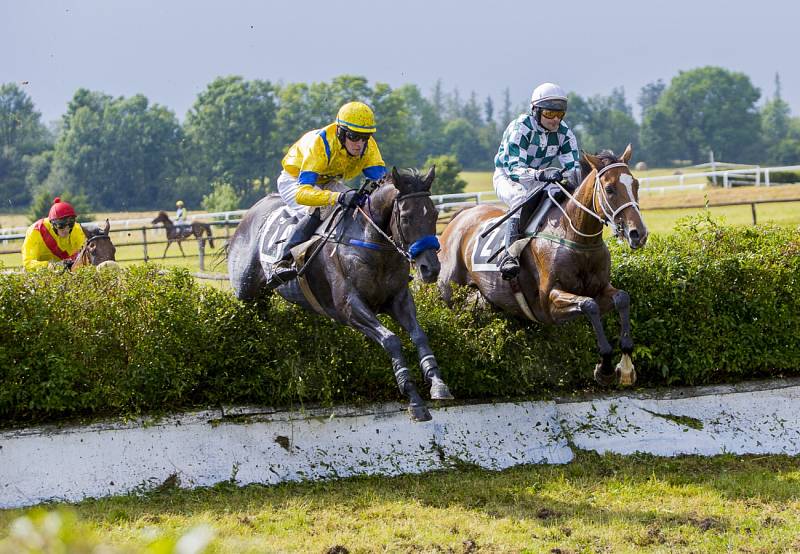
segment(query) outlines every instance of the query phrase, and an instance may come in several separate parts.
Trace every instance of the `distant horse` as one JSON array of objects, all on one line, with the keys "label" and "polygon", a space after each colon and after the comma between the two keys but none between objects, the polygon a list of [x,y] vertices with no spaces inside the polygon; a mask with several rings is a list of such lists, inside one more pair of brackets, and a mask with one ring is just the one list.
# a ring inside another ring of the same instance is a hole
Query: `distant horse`
[{"label": "distant horse", "polygon": [[210,224],[195,221],[188,223],[174,224],[165,211],[160,211],[155,219],[152,220],[152,224],[163,223],[167,237],[167,244],[161,259],[166,257],[167,250],[172,243],[176,242],[183,256],[185,257],[181,242],[186,239],[193,236],[199,240],[203,240],[203,233],[208,237],[209,245],[214,248],[213,238]]},{"label": "distant horse", "polygon": [[76,255],[75,261],[71,267],[71,272],[83,266],[96,266],[100,268],[112,266],[116,266],[115,255],[116,249],[111,240],[109,235],[110,227],[110,223],[107,218],[104,228],[83,226],[84,232],[87,238],[82,247]]},{"label": "distant horse", "polygon": [[[594,377],[600,384],[608,385],[618,379],[621,385],[634,384],[636,375],[630,356],[633,349],[629,311],[629,294],[610,285],[610,254],[602,238],[603,224],[610,225],[615,236],[626,241],[632,249],[644,246],[648,235],[638,205],[638,182],[626,166],[633,152],[629,145],[619,159],[607,150],[595,156],[585,154],[581,162],[585,178],[565,207],[553,202],[545,215],[542,229],[526,229],[526,236],[532,237],[520,255],[521,271],[517,278],[505,282],[487,254],[501,246],[502,226],[483,239],[478,236],[504,213],[500,208],[483,205],[460,211],[443,231],[440,257],[442,268],[439,278],[439,289],[445,301],[449,303],[452,295],[451,283],[476,287],[490,303],[511,314],[547,324],[559,324],[583,315],[589,319],[595,332],[601,361],[595,366]],[[621,319],[621,360],[614,370],[611,361],[613,350],[606,337],[601,319],[612,307],[618,311]]]},{"label": "distant horse", "polygon": [[[437,211],[430,197],[430,187],[435,175],[433,167],[423,179],[416,170],[392,171],[391,178],[374,192],[365,206],[357,211],[336,212],[327,221],[332,221],[342,214],[341,225],[313,259],[309,256],[308,267],[303,266],[304,275],[275,289],[283,298],[354,328],[379,344],[390,356],[399,390],[410,400],[408,411],[414,421],[428,421],[431,416],[411,377],[402,353],[401,340],[378,321],[376,313],[388,313],[407,331],[417,349],[424,380],[430,385],[431,399],[451,399],[452,395],[443,380],[426,335],[417,321],[415,304],[408,287],[411,259],[415,262],[418,273],[425,282],[435,282],[440,267],[436,254],[438,243],[435,236]],[[292,232],[287,222],[293,219],[278,195],[271,195],[261,200],[245,213],[230,242],[228,254],[229,278],[238,299],[252,300],[265,293],[264,286],[272,261],[280,258],[283,251],[274,247]],[[272,256],[265,260],[265,252],[272,252]],[[322,229],[329,232],[324,221]],[[318,242],[307,251],[318,247]]]}]

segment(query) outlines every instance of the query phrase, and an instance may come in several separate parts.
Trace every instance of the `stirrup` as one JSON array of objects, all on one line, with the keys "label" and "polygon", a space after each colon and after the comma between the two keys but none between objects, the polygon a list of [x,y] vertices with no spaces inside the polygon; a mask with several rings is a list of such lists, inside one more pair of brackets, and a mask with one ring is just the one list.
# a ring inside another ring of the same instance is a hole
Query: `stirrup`
[{"label": "stirrup", "polygon": [[520,272],[520,264],[518,259],[510,254],[506,253],[499,265],[499,270],[503,279],[506,280],[510,280],[518,276]]},{"label": "stirrup", "polygon": [[291,262],[285,260],[281,260],[273,266],[273,274],[267,282],[265,286],[269,289],[273,289],[291,281],[297,276],[297,269],[291,265]]}]

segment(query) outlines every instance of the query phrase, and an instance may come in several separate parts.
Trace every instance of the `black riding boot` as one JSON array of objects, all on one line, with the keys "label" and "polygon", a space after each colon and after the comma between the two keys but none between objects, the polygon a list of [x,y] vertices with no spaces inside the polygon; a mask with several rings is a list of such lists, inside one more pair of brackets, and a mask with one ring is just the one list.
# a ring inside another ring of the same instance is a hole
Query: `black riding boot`
[{"label": "black riding boot", "polygon": [[293,264],[293,259],[291,249],[310,239],[321,222],[320,214],[320,210],[316,209],[311,213],[299,220],[294,229],[292,234],[285,244],[282,258],[273,264],[273,274],[266,284],[267,288],[273,289],[295,278],[297,274],[297,269]]},{"label": "black riding boot", "polygon": [[520,270],[520,266],[518,258],[509,253],[509,248],[515,241],[519,239],[520,217],[513,217],[508,220],[508,224],[505,231],[504,241],[505,253],[499,264],[499,269],[504,280],[511,280],[519,274]]}]

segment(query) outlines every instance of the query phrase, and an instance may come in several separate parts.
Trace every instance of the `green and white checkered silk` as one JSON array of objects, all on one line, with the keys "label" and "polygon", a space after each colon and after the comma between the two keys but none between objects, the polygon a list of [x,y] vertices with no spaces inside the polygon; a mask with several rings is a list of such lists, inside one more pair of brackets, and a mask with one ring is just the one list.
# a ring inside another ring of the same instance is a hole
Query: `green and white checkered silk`
[{"label": "green and white checkered silk", "polygon": [[564,169],[571,169],[578,164],[579,156],[578,144],[574,134],[562,120],[557,131],[549,132],[537,123],[531,114],[522,114],[508,125],[505,131],[495,159],[495,167],[503,169],[513,181],[518,181],[520,175],[524,174],[528,169],[542,169],[548,167],[557,156]]}]

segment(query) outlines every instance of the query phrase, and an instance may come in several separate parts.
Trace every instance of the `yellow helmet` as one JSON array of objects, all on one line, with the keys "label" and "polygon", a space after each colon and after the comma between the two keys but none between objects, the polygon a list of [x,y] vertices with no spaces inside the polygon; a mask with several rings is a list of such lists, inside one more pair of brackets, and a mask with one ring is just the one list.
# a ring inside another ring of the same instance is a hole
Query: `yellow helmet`
[{"label": "yellow helmet", "polygon": [[337,125],[357,133],[375,133],[376,129],[374,115],[370,107],[361,102],[349,102],[341,107],[338,112],[336,120]]},{"label": "yellow helmet", "polygon": [[176,203],[176,207],[180,207],[184,206],[184,202],[182,200],[178,200]]}]

